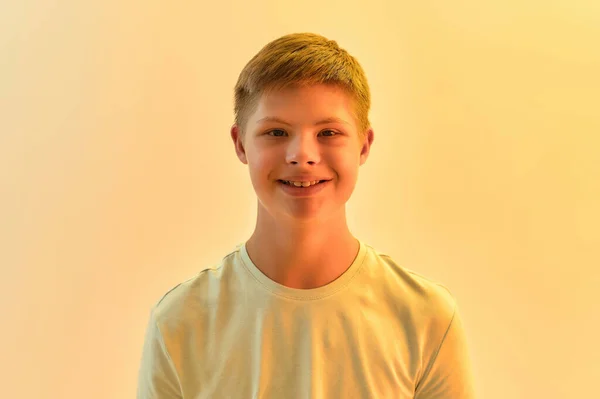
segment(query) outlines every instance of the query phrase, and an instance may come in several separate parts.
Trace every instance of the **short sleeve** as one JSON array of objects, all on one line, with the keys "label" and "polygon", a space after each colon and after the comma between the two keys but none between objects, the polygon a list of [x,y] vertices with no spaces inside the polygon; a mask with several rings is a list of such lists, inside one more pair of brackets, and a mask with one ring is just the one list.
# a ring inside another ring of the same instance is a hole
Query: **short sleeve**
[{"label": "short sleeve", "polygon": [[457,307],[455,306],[454,314],[437,353],[431,361],[430,365],[417,385],[414,398],[419,399],[475,399],[471,359],[469,355],[463,323]]},{"label": "short sleeve", "polygon": [[151,312],[145,335],[138,377],[137,399],[180,399],[183,397],[177,372],[164,344],[161,333],[159,329],[154,316],[154,312]]}]

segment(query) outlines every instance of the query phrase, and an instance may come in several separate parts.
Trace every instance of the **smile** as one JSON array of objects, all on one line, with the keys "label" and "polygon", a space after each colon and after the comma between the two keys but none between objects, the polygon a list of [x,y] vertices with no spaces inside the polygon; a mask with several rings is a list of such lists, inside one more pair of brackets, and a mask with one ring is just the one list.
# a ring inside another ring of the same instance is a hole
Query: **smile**
[{"label": "smile", "polygon": [[285,193],[292,196],[298,196],[303,197],[316,195],[318,193],[322,191],[329,186],[330,180],[323,180],[305,187],[303,186],[297,186],[287,183],[282,180],[277,180],[279,186],[282,190]]},{"label": "smile", "polygon": [[312,182],[294,182],[282,180],[278,180],[281,182],[287,185],[289,185],[297,187],[307,187],[311,186],[324,182],[325,180],[316,181]]}]

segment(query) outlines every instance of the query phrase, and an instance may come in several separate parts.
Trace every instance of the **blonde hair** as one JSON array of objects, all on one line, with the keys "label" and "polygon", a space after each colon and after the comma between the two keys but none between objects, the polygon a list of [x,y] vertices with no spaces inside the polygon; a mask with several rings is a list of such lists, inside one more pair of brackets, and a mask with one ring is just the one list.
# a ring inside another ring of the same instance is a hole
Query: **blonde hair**
[{"label": "blonde hair", "polygon": [[262,94],[286,88],[322,84],[334,85],[343,89],[353,98],[355,105],[353,115],[357,124],[359,138],[362,142],[370,125],[368,114],[371,105],[370,90],[364,71],[356,59],[334,41],[314,33],[293,33],[281,37],[265,45],[246,65],[240,74],[235,87],[235,124],[240,128],[240,137],[244,137],[247,123],[250,116],[255,112]]}]

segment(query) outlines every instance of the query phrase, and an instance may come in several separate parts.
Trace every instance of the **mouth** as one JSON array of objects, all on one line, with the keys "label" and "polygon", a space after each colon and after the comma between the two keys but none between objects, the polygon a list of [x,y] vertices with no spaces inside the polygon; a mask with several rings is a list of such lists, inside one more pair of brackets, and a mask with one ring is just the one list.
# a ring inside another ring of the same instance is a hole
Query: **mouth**
[{"label": "mouth", "polygon": [[[302,186],[298,186],[294,185],[287,181],[281,180],[276,180],[279,182],[286,185],[299,188],[306,188]],[[309,187],[315,186],[321,184],[321,183],[329,181],[330,180],[321,180],[316,183],[312,185],[308,186]]]}]

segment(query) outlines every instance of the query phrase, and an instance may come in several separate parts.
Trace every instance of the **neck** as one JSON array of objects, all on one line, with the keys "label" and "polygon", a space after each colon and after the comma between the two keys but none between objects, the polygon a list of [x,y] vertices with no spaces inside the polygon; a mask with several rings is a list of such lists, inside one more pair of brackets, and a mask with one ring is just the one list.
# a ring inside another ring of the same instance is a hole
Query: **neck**
[{"label": "neck", "polygon": [[345,216],[331,219],[323,222],[302,225],[291,223],[285,225],[268,223],[268,220],[261,219],[259,214],[256,229],[246,244],[246,248],[252,261],[261,272],[277,283],[293,288],[309,289],[326,285],[337,278],[346,271],[356,257],[359,247],[358,241],[350,232],[347,226]]}]

